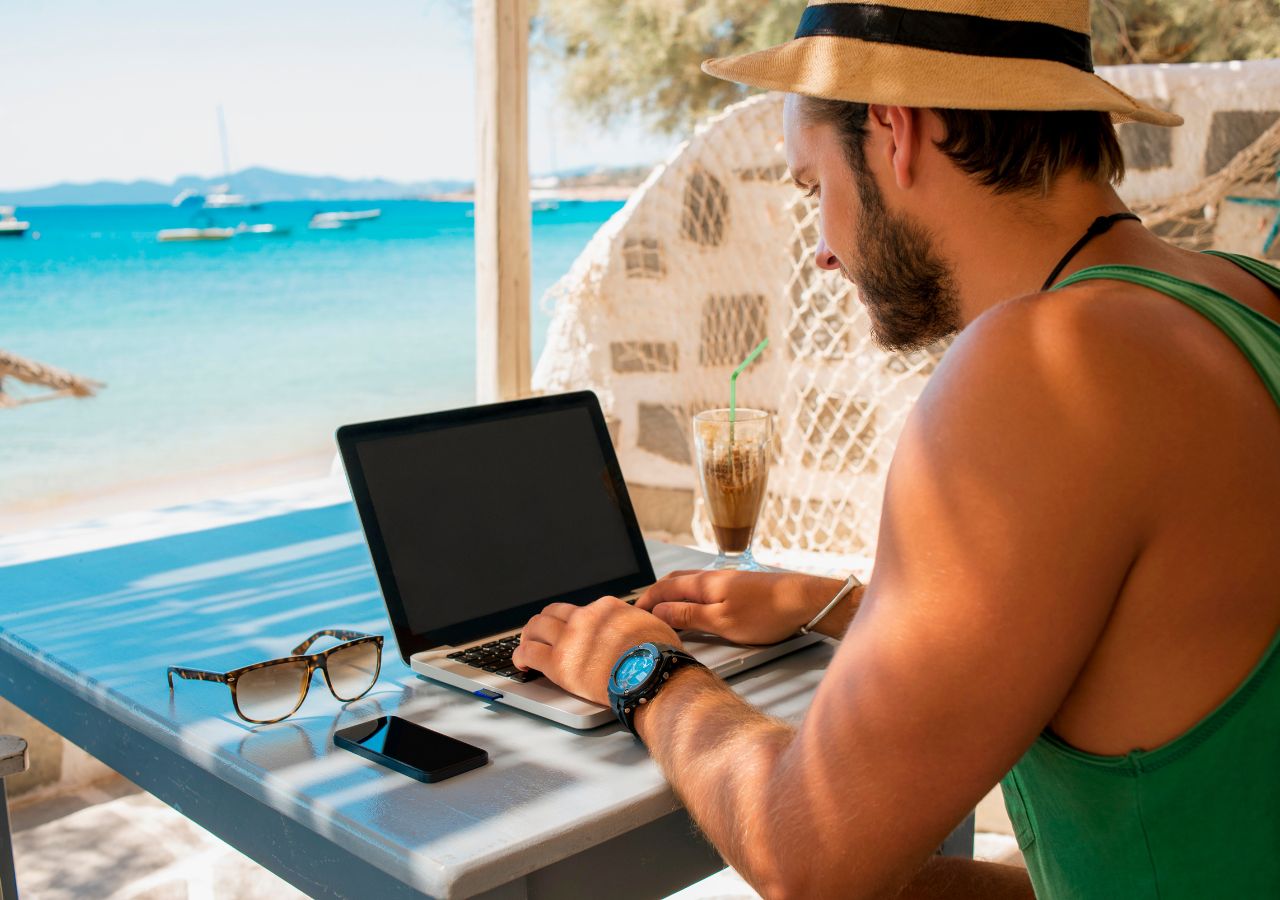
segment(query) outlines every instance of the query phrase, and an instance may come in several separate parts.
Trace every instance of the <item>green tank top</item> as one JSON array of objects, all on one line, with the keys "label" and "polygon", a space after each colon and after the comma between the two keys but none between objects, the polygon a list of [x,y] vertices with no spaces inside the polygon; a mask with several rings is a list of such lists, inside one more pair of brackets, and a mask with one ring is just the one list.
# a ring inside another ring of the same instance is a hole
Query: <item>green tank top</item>
[{"label": "green tank top", "polygon": [[[1039,900],[1115,898],[1134,900],[1185,898],[1280,898],[1280,631],[1251,673],[1220,706],[1181,736],[1154,750],[1135,750],[1123,756],[1101,756],[1076,750],[1046,730],[1001,782],[1005,803]],[[1080,271],[1057,285],[1055,289],[1089,279],[1123,280],[1165,293],[1198,311],[1225,332],[1245,354],[1280,406],[1280,325],[1216,290],[1151,270],[1125,266],[1101,266]],[[1246,257],[1216,253],[1238,265],[1280,292],[1280,270]]]}]

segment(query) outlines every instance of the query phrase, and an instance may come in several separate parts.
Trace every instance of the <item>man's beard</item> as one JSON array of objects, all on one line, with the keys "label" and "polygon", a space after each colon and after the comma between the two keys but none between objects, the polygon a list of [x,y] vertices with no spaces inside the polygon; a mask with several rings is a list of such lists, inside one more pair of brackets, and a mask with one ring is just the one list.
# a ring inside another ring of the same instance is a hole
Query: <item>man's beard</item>
[{"label": "man's beard", "polygon": [[871,173],[864,170],[855,172],[861,207],[857,231],[860,258],[847,274],[857,287],[870,316],[872,338],[882,349],[905,351],[925,347],[958,331],[960,326],[958,297],[950,267],[935,251],[926,231],[914,223],[889,211]]}]

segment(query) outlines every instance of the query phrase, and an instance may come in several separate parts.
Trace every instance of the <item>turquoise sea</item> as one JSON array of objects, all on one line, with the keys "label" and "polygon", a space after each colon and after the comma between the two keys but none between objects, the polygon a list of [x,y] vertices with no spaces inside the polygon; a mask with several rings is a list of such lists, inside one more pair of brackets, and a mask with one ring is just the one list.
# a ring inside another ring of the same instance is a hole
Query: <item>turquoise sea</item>
[{"label": "turquoise sea", "polygon": [[[381,201],[372,203],[292,202],[213,213],[219,224],[266,222],[293,226],[289,236],[238,236],[225,242],[161,243],[155,238],[159,229],[191,225],[191,213],[165,206],[26,207],[17,211],[39,236],[0,240],[0,347],[108,384],[95,398],[59,400],[0,410],[0,505],[83,495],[129,483],[305,455],[333,447],[333,430],[343,423],[474,403],[474,248],[470,204],[421,201]],[[549,321],[538,301],[620,203],[579,202],[533,213],[533,321],[535,361]],[[382,217],[342,230],[308,230],[307,222],[316,210],[381,208]]]}]

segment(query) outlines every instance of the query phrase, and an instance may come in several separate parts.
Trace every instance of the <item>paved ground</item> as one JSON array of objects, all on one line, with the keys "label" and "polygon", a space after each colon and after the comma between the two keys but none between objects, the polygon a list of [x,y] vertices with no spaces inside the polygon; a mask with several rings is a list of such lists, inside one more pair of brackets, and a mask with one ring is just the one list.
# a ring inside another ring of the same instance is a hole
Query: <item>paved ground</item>
[{"label": "paved ground", "polygon": [[[24,900],[289,900],[306,896],[150,795],[118,777],[65,797],[15,804],[13,812],[14,842],[19,888]],[[675,895],[681,900],[741,900],[757,896],[730,870]],[[978,856],[1007,861],[1018,852],[1011,836],[984,832],[978,838]]]},{"label": "paved ground", "polygon": [[13,814],[15,856],[19,891],[24,900],[227,900],[287,900],[306,896],[150,795],[119,778],[63,798],[16,805]]}]

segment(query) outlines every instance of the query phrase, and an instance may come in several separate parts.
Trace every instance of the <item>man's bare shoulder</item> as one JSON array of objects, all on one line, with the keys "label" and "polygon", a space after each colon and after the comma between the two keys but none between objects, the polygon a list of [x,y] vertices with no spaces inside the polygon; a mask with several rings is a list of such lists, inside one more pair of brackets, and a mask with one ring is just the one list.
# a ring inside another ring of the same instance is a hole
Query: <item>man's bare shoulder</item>
[{"label": "man's bare shoulder", "polygon": [[957,338],[921,400],[925,416],[959,416],[1017,431],[1019,420],[1029,427],[1042,427],[1046,416],[1062,436],[1086,434],[1112,444],[1140,423],[1148,424],[1178,369],[1190,371],[1168,339],[1170,330],[1186,326],[1166,309],[1179,305],[1166,299],[1164,304],[1115,283],[1098,282],[1059,292],[1028,295],[996,305],[971,323]]},{"label": "man's bare shoulder", "polygon": [[930,386],[928,404],[963,405],[971,415],[985,410],[1006,420],[1001,409],[1037,410],[1059,418],[1055,427],[1065,434],[1083,431],[1114,445],[1161,437],[1161,420],[1176,428],[1199,402],[1213,404],[1216,378],[1236,378],[1246,364],[1229,341],[1199,314],[1173,299],[1127,283],[1101,281],[1081,283],[1060,291],[1028,295],[996,305],[971,323],[957,338]]},{"label": "man's bare shoulder", "polygon": [[1073,491],[1089,503],[1083,520],[1108,523],[1111,539],[1132,548],[1159,515],[1149,499],[1184,476],[1185,454],[1169,454],[1170,447],[1185,447],[1187,418],[1213,406],[1213,392],[1185,351],[1201,337],[1169,339],[1169,334],[1190,327],[1169,312],[1177,301],[1150,297],[1111,283],[1081,284],[1080,289],[1028,296],[998,305],[971,323],[957,338],[923,394],[898,446],[901,473],[931,471],[948,484],[947,491],[968,490],[1022,497],[1024,510],[1045,509]]},{"label": "man's bare shoulder", "polygon": [[957,357],[980,357],[986,364],[1003,368],[1020,367],[1059,378],[1068,372],[1084,375],[1102,368],[1107,376],[1136,370],[1135,364],[1163,357],[1176,360],[1174,340],[1189,328],[1195,332],[1208,323],[1177,301],[1144,288],[1116,281],[1098,280],[1075,285],[1059,291],[1036,293],[1008,300],[989,309],[966,328],[956,340]]}]

